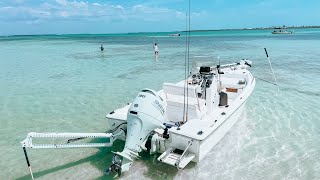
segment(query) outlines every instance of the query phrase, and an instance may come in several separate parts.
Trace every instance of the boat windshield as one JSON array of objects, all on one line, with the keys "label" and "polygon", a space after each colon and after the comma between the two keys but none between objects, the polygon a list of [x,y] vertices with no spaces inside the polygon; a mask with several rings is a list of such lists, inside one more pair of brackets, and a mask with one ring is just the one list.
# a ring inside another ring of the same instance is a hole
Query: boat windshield
[{"label": "boat windshield", "polygon": [[209,56],[194,56],[192,59],[192,66],[191,73],[193,74],[198,73],[201,66],[205,66],[214,67],[218,65],[220,60],[222,62],[219,57]]}]

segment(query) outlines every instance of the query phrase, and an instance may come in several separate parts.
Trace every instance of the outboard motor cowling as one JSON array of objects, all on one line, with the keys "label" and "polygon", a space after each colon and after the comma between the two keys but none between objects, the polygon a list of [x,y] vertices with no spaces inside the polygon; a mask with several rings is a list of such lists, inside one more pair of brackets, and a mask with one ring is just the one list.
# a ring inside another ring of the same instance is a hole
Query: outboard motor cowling
[{"label": "outboard motor cowling", "polygon": [[[143,143],[153,131],[154,129],[159,128],[165,128],[164,124],[166,115],[165,109],[166,105],[162,98],[155,91],[148,89],[143,89],[137,96],[131,105],[128,111],[127,118],[127,135],[124,150],[120,153],[116,151],[115,156],[120,156],[121,161],[116,161],[119,162],[116,167],[119,167],[121,172],[129,170],[133,160],[138,157],[138,153],[142,150],[141,147]],[[119,169],[116,171],[119,172]]]},{"label": "outboard motor cowling", "polygon": [[141,150],[141,146],[151,132],[156,128],[166,128],[163,124],[165,119],[165,103],[162,99],[158,94],[158,93],[152,90],[148,89],[143,89],[134,100],[129,109],[127,117],[127,134],[125,148],[128,148],[138,154]]}]

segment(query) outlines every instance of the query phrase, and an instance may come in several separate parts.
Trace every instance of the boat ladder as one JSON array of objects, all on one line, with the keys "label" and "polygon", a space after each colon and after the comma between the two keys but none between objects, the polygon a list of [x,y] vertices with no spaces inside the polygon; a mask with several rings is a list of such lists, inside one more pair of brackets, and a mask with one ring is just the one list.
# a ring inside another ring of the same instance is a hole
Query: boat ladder
[{"label": "boat ladder", "polygon": [[179,170],[183,169],[186,165],[194,159],[195,155],[195,154],[189,152],[188,150],[189,148],[192,144],[193,140],[191,140],[190,142],[189,140],[188,146],[183,151],[175,148],[169,148],[163,153],[158,157],[158,161],[163,162],[170,165],[177,167]]}]

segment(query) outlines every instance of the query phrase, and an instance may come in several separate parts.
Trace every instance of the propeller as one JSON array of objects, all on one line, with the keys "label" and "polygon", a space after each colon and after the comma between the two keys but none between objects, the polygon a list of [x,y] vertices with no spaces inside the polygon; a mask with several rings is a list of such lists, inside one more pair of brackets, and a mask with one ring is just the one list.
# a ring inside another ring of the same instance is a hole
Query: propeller
[{"label": "propeller", "polygon": [[119,156],[120,155],[115,154],[112,159],[112,163],[108,169],[106,169],[105,173],[106,175],[110,175],[110,173],[117,173],[118,177],[120,177],[121,176],[122,168],[121,169],[123,157]]}]

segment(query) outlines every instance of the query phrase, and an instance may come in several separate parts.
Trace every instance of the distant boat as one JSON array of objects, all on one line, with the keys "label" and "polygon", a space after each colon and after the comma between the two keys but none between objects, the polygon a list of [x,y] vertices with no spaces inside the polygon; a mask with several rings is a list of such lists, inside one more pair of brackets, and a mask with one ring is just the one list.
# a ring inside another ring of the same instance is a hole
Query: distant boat
[{"label": "distant boat", "polygon": [[275,30],[271,33],[274,34],[291,34],[294,32],[290,30],[278,29],[280,30]]},{"label": "distant boat", "polygon": [[273,31],[272,34],[291,34],[294,32],[291,30],[286,30],[287,27],[285,26],[281,26],[283,27],[274,27],[276,30]]},{"label": "distant boat", "polygon": [[169,34],[169,36],[181,36],[181,34],[179,33],[175,33],[173,34]]}]

